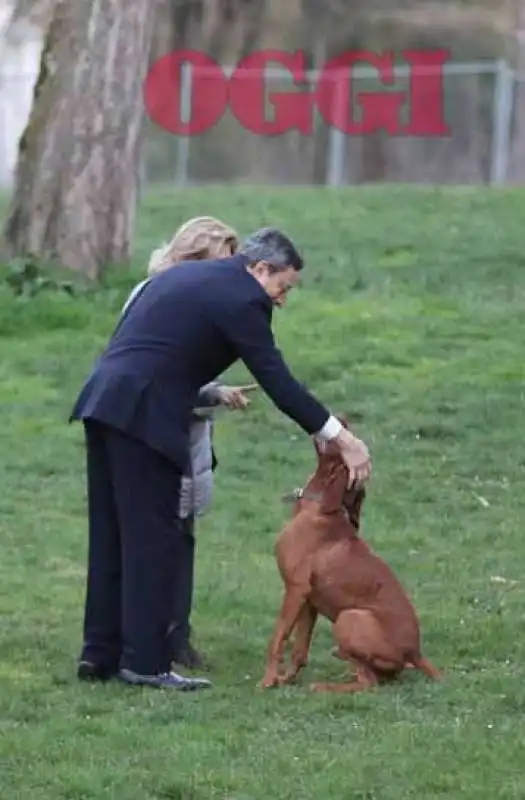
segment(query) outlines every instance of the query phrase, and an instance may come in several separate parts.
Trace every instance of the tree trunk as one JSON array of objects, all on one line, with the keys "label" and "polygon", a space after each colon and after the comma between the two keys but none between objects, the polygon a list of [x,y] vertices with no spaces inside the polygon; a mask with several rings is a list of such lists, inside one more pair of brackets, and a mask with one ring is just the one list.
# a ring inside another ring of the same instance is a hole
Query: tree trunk
[{"label": "tree trunk", "polygon": [[143,112],[142,87],[147,68],[157,4],[156,0],[57,0],[46,36],[29,121],[20,141],[14,193],[5,231],[6,242],[12,256],[31,255],[53,260],[96,279],[105,265],[126,263],[129,259],[139,181],[139,154]]}]

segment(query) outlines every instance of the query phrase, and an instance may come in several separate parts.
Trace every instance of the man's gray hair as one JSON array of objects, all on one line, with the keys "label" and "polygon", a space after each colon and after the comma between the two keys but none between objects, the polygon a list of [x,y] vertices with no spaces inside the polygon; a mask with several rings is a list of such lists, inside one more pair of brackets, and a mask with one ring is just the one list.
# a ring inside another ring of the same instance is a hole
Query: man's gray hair
[{"label": "man's gray hair", "polygon": [[281,272],[291,267],[297,271],[303,270],[303,260],[291,239],[282,232],[276,228],[266,227],[255,232],[246,239],[239,252],[248,257],[252,265],[262,260],[267,263],[272,272]]}]

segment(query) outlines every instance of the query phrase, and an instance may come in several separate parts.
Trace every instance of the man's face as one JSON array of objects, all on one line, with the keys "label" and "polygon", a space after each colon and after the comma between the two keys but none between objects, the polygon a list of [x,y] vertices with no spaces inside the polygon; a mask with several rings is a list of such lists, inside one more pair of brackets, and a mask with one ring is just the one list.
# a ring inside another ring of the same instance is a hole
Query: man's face
[{"label": "man's face", "polygon": [[291,267],[279,272],[271,272],[266,262],[262,261],[247,269],[259,283],[271,298],[274,305],[280,307],[284,307],[289,292],[299,283],[300,273]]}]

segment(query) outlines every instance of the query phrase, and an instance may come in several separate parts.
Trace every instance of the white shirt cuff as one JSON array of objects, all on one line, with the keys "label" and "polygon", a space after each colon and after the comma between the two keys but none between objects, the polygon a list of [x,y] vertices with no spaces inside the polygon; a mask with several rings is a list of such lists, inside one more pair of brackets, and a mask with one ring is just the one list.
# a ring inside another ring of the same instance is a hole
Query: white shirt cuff
[{"label": "white shirt cuff", "polygon": [[320,438],[326,441],[329,441],[337,437],[343,428],[342,424],[334,416],[330,416],[322,428],[315,435]]}]

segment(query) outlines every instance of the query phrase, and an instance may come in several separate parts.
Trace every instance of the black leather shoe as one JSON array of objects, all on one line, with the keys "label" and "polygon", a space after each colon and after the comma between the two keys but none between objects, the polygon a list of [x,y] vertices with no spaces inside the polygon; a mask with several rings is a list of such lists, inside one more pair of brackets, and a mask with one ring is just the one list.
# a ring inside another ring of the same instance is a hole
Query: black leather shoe
[{"label": "black leather shoe", "polygon": [[174,689],[180,691],[193,691],[205,688],[210,688],[212,685],[210,681],[204,678],[189,678],[172,672],[158,675],[140,675],[128,669],[121,669],[118,674],[118,678],[122,681],[130,685],[137,686],[148,686],[161,689],[165,688]]},{"label": "black leather shoe", "polygon": [[195,670],[209,669],[210,666],[206,659],[192,646],[190,642],[186,642],[179,647],[175,652],[172,659],[174,663],[186,669]]},{"label": "black leather shoe", "polygon": [[90,682],[94,682],[98,681],[105,682],[116,676],[117,669],[108,667],[107,665],[93,663],[82,659],[78,664],[77,671],[77,676],[79,680]]}]

